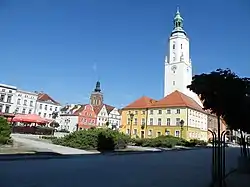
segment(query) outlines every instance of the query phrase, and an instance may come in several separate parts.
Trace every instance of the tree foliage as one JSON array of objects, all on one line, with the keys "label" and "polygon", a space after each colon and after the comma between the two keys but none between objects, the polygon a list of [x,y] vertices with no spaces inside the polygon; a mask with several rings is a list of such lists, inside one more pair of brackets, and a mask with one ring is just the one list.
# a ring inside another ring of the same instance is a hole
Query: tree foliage
[{"label": "tree foliage", "polygon": [[11,139],[10,135],[11,133],[11,127],[10,125],[5,118],[0,117],[0,144],[7,144]]},{"label": "tree foliage", "polygon": [[187,87],[198,95],[199,95],[203,103],[204,109],[209,109],[213,113],[225,120],[230,129],[240,129],[244,131],[249,132],[248,123],[248,117],[250,113],[250,82],[249,78],[241,78],[229,69],[224,70],[218,69],[208,74],[194,75],[191,85]]}]

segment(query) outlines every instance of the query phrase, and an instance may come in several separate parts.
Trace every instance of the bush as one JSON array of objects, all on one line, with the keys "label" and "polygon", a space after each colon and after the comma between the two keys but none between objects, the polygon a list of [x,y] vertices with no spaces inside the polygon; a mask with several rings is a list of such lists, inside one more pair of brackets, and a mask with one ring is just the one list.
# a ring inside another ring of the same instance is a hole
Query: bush
[{"label": "bush", "polygon": [[52,128],[47,127],[35,126],[14,126],[13,129],[13,133],[28,134],[44,135],[53,135],[54,133],[54,129]]},{"label": "bush", "polygon": [[11,136],[10,138],[11,130],[11,126],[7,121],[5,118],[0,117],[0,144],[7,144],[11,142]]},{"label": "bush", "polygon": [[178,146],[193,147],[198,145],[201,146],[206,146],[207,144],[207,142],[200,140],[195,139],[188,141],[184,139],[181,138],[168,135],[166,136],[160,136],[156,138],[148,139],[134,139],[134,142],[136,146],[151,147],[155,147],[170,148],[174,147],[178,145]]},{"label": "bush", "polygon": [[90,150],[97,149],[101,151],[108,151],[116,149],[124,149],[130,141],[130,137],[126,135],[117,131],[109,129],[101,129],[95,128],[93,129],[92,129],[77,131],[63,137],[52,140],[53,143],[65,146],[82,149]]}]

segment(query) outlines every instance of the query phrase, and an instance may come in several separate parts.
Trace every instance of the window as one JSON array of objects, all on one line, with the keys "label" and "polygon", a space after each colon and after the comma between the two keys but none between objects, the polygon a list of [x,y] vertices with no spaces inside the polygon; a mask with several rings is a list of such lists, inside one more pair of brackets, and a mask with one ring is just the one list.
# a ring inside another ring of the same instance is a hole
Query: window
[{"label": "window", "polygon": [[150,114],[152,115],[153,114],[153,110],[150,110]]},{"label": "window", "polygon": [[32,109],[29,109],[29,112],[27,113],[31,114],[32,113]]},{"label": "window", "polygon": [[175,44],[173,44],[173,49],[175,49]]},{"label": "window", "polygon": [[27,100],[24,100],[24,106],[28,105],[27,104]]},{"label": "window", "polygon": [[44,113],[44,119],[46,117],[46,113]]},{"label": "window", "polygon": [[1,94],[0,99],[0,101],[4,101],[5,95],[3,94]]},{"label": "window", "polygon": [[45,105],[45,110],[47,110],[47,105]]},{"label": "window", "polygon": [[167,109],[167,114],[171,114],[171,110],[169,109]]},{"label": "window", "polygon": [[33,101],[30,101],[30,105],[32,108],[33,104]]},{"label": "window", "polygon": [[21,100],[22,99],[18,98],[17,103],[19,106],[21,104]]},{"label": "window", "polygon": [[3,106],[4,105],[0,105],[0,112],[2,112]]},{"label": "window", "polygon": [[145,118],[142,118],[142,125],[145,125]]},{"label": "window", "polygon": [[15,113],[18,113],[19,112],[19,108],[16,108],[15,111]]},{"label": "window", "polygon": [[137,135],[137,129],[134,129],[134,135]]},{"label": "window", "polygon": [[5,89],[2,89],[2,92],[5,92]]},{"label": "window", "polygon": [[176,112],[176,114],[180,114],[180,109],[177,109]]},{"label": "window", "polygon": [[181,50],[182,48],[182,43],[181,45]]},{"label": "window", "polygon": [[130,122],[130,118],[127,119],[127,123],[129,126]]},{"label": "window", "polygon": [[127,130],[127,134],[130,134],[130,130],[128,128]]},{"label": "window", "polygon": [[180,136],[180,131],[178,130],[175,131],[175,136],[178,137]]},{"label": "window", "polygon": [[173,81],[173,85],[175,85],[175,81]]},{"label": "window", "polygon": [[157,135],[158,137],[161,136],[161,132],[157,132]]},{"label": "window", "polygon": [[153,125],[153,118],[150,118],[150,125]]},{"label": "window", "polygon": [[42,104],[40,104],[39,109],[42,109]]},{"label": "window", "polygon": [[134,124],[137,125],[138,119],[136,118],[134,118]]},{"label": "window", "polygon": [[5,109],[5,113],[9,113],[10,107],[11,106],[6,105]]},{"label": "window", "polygon": [[25,114],[26,110],[27,109],[23,108],[22,113]]},{"label": "window", "polygon": [[57,111],[57,107],[55,107],[55,111]]},{"label": "window", "polygon": [[139,114],[138,113],[138,111],[135,111],[135,115]]},{"label": "window", "polygon": [[166,130],[165,133],[165,135],[170,135],[170,131]]},{"label": "window", "polygon": [[161,125],[161,118],[158,118],[158,125]]},{"label": "window", "polygon": [[49,118],[51,118],[52,114],[49,114]]},{"label": "window", "polygon": [[176,125],[179,126],[180,124],[180,118],[176,118]]},{"label": "window", "polygon": [[142,111],[142,114],[145,115],[145,111]]},{"label": "window", "polygon": [[9,95],[8,97],[7,95],[7,103],[11,103],[12,98],[13,97]]},{"label": "window", "polygon": [[158,110],[158,114],[162,114],[162,110]]},{"label": "window", "polygon": [[41,116],[41,112],[39,112],[38,115]]},{"label": "window", "polygon": [[152,134],[152,130],[149,130],[148,132],[148,136],[151,136]]},{"label": "window", "polygon": [[170,126],[170,118],[167,118],[167,126]]}]

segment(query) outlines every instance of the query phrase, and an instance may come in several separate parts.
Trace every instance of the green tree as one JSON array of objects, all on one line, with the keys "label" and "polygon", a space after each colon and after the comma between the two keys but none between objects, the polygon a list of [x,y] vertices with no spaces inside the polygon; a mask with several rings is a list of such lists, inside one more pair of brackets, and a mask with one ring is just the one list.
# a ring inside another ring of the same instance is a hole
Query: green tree
[{"label": "green tree", "polygon": [[235,130],[239,129],[243,131],[249,132],[249,128],[248,123],[249,123],[250,105],[250,82],[248,78],[241,78],[229,69],[224,70],[218,69],[208,74],[194,75],[191,85],[188,86],[189,89],[198,94],[203,102],[204,109],[208,109],[218,116],[218,128],[221,116],[226,122],[229,129]]},{"label": "green tree", "polygon": [[11,126],[7,121],[5,118],[0,117],[0,144],[7,144],[11,139],[10,135],[11,133]]}]

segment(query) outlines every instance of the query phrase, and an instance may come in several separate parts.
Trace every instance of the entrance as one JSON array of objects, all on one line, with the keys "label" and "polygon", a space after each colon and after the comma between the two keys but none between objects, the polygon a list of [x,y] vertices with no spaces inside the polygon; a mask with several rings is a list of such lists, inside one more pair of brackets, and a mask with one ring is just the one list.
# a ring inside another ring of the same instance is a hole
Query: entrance
[{"label": "entrance", "polygon": [[145,135],[143,130],[142,132],[141,130],[141,138],[144,138],[144,134]]}]

